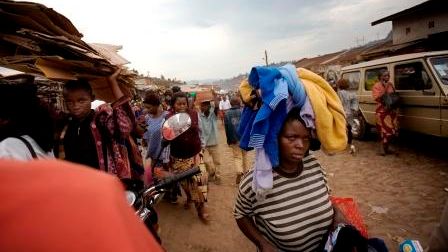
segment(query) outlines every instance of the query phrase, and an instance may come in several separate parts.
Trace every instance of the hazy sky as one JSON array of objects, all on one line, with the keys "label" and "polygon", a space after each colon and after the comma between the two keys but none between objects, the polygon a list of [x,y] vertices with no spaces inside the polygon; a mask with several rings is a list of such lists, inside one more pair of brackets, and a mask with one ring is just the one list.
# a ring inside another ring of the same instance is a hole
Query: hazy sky
[{"label": "hazy sky", "polygon": [[385,37],[392,27],[390,22],[372,27],[371,22],[425,1],[425,0],[263,0],[213,0],[205,1],[183,0],[77,0],[36,0],[68,17],[83,35],[86,42],[92,42],[122,45],[123,49],[120,54],[132,63],[128,66],[136,69],[140,72],[156,77],[163,73],[166,77],[186,80],[212,78],[228,78],[247,71],[253,66],[263,64],[264,50],[268,49],[268,57],[271,62],[294,60],[332,52],[356,45],[356,38],[367,41]]}]

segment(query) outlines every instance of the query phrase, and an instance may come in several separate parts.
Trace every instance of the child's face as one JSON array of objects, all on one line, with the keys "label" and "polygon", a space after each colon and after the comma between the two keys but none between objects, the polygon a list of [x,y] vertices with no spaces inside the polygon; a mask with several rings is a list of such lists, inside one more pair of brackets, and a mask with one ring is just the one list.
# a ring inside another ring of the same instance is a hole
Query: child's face
[{"label": "child's face", "polygon": [[157,114],[159,110],[160,106],[157,106],[149,104],[144,104],[145,107],[149,114],[153,115],[157,115]]},{"label": "child's face", "polygon": [[209,102],[207,103],[208,102],[204,102],[200,104],[200,108],[202,113],[206,113],[205,112],[210,110],[211,106]]},{"label": "child's face", "polygon": [[174,109],[176,113],[188,112],[187,111],[188,105],[187,100],[188,99],[184,97],[180,97],[178,98],[177,98],[174,104]]},{"label": "child's face", "polygon": [[93,101],[92,97],[90,93],[84,90],[78,89],[80,90],[73,90],[65,92],[64,95],[65,103],[70,115],[77,119],[82,119],[84,118],[90,113],[91,109],[91,102]]}]

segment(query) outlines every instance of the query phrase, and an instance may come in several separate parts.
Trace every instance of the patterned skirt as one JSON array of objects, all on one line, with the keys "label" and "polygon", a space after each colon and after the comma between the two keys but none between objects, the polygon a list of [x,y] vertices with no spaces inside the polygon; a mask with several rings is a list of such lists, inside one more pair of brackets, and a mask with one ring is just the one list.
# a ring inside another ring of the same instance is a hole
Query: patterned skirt
[{"label": "patterned skirt", "polygon": [[377,111],[376,114],[376,120],[377,128],[380,134],[381,142],[385,144],[389,143],[394,136],[398,135],[398,119],[397,112],[396,110],[393,110],[389,111]]},{"label": "patterned skirt", "polygon": [[197,166],[201,167],[201,173],[197,174],[190,178],[184,180],[180,182],[182,187],[190,198],[190,199],[196,203],[202,203],[207,201],[208,183],[208,175],[205,169],[206,168],[202,169],[200,162],[200,158],[198,154],[197,156],[191,158],[185,159],[176,158],[171,156],[172,163],[171,167],[173,173],[179,173]]}]

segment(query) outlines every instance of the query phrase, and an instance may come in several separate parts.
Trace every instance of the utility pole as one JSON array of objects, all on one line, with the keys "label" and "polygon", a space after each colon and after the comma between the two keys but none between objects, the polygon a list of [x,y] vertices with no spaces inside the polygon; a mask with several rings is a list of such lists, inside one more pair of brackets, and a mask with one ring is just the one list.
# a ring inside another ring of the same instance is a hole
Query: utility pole
[{"label": "utility pole", "polygon": [[265,50],[264,53],[265,53],[265,57],[264,58],[266,66],[268,66],[268,59],[267,50]]}]

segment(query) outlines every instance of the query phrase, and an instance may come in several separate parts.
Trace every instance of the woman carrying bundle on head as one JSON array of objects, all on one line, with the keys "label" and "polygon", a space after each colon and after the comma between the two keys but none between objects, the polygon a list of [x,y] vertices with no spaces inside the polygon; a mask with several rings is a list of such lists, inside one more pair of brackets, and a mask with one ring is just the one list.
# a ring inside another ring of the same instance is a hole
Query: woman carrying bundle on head
[{"label": "woman carrying bundle on head", "polygon": [[[255,167],[241,180],[234,210],[234,216],[240,229],[257,247],[259,251],[325,251],[351,251],[355,247],[367,250],[367,241],[355,227],[351,226],[339,208],[331,201],[323,169],[311,151],[321,148],[329,154],[344,150],[347,143],[345,118],[342,106],[336,93],[328,83],[319,76],[305,69],[296,69],[292,64],[281,67],[257,67],[253,68],[247,81],[243,81],[239,88],[245,104],[259,104],[259,102],[249,102],[255,91],[262,102],[261,106],[245,107],[241,119],[239,130],[241,136],[240,147],[247,150],[256,149]],[[349,234],[349,242],[337,240],[336,244],[340,249],[342,245],[349,247],[349,250],[339,249],[333,244],[332,236],[328,235],[334,231]]]}]

